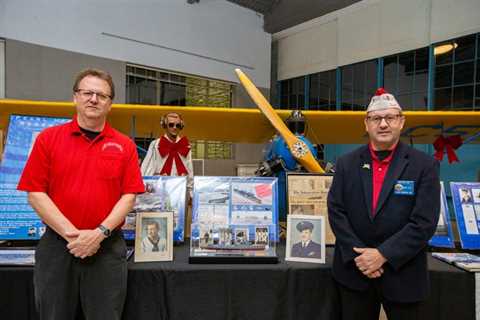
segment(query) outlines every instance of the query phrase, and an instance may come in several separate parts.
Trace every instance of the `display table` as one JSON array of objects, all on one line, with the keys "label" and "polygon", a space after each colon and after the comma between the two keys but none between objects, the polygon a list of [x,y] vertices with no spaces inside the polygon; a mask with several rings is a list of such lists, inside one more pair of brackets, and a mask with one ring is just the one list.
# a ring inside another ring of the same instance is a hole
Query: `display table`
[{"label": "display table", "polygon": [[[251,320],[266,320],[337,319],[339,313],[337,296],[331,275],[331,265],[333,254],[333,248],[327,248],[327,264],[323,265],[284,261],[284,245],[277,248],[281,263],[270,265],[216,265],[188,264],[188,245],[174,247],[174,262],[152,263],[129,263],[128,293],[123,319],[148,320],[193,320],[197,319],[214,320],[242,319]],[[429,256],[429,266],[432,289],[430,299],[423,304],[421,311],[421,319],[450,319],[475,320],[475,275],[461,270],[433,258]],[[34,308],[33,287],[33,267],[0,267],[0,319],[5,320],[36,319]]]}]

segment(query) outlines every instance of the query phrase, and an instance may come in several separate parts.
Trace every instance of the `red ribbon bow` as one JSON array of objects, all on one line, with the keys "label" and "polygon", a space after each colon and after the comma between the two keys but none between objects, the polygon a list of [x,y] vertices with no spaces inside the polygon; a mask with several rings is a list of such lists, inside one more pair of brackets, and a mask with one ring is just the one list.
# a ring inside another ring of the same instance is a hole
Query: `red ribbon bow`
[{"label": "red ribbon bow", "polygon": [[175,163],[178,175],[188,175],[188,172],[179,155],[186,157],[191,149],[188,139],[184,136],[177,142],[173,142],[168,139],[164,136],[162,136],[158,146],[159,152],[162,157],[168,156],[164,165],[160,173],[162,175],[170,175],[172,170],[173,160]]},{"label": "red ribbon bow", "polygon": [[442,162],[445,149],[447,154],[449,163],[456,162],[460,162],[454,150],[458,149],[463,143],[460,135],[457,135],[446,137],[442,135],[435,140],[433,144],[435,151],[434,158]]}]

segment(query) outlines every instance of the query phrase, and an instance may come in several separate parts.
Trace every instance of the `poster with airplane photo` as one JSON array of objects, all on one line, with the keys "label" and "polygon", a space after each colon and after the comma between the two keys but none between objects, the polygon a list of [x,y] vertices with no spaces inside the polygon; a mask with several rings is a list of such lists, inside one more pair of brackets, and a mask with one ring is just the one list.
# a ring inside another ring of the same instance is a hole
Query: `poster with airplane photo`
[{"label": "poster with airplane photo", "polygon": [[457,222],[457,226],[459,233],[461,245],[463,249],[480,249],[480,182],[450,182],[452,200]]}]

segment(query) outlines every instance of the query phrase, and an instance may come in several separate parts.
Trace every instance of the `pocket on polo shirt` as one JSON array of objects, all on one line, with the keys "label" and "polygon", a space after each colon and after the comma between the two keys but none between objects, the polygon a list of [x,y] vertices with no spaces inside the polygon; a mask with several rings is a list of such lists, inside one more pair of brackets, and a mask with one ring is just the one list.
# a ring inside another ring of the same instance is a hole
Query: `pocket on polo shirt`
[{"label": "pocket on polo shirt", "polygon": [[122,163],[122,159],[121,155],[109,154],[103,154],[98,158],[99,164],[98,162],[99,177],[107,179],[115,179],[120,177]]}]

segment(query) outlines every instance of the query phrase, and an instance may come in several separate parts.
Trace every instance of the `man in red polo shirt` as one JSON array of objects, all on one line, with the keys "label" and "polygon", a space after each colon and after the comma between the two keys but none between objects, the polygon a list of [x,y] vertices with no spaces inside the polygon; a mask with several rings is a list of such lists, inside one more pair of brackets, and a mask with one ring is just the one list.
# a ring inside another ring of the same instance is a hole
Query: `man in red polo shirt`
[{"label": "man in red polo shirt", "polygon": [[120,229],[126,215],[134,205],[136,194],[145,192],[139,169],[136,147],[130,139],[112,128],[106,121],[115,93],[113,81],[109,74],[101,70],[87,69],[77,76],[73,89],[73,99],[76,106],[76,115],[71,122],[46,129],[38,135],[18,186],[19,190],[27,191],[29,202],[47,226],[47,230],[36,248],[36,261],[34,273],[35,299],[40,319],[59,320],[75,319],[77,308],[81,308],[87,319],[120,319],[126,294],[127,277],[126,247]]},{"label": "man in red polo shirt", "polygon": [[340,297],[342,319],[378,320],[381,303],[390,320],[403,319],[411,320],[418,319],[419,303],[427,297],[429,289],[426,248],[429,240],[435,232],[440,210],[439,196],[440,190],[438,163],[433,157],[400,142],[400,136],[405,120],[400,106],[394,97],[380,88],[370,102],[365,119],[365,127],[371,142],[337,159],[336,171],[328,197],[329,220],[336,239],[333,273]]}]

